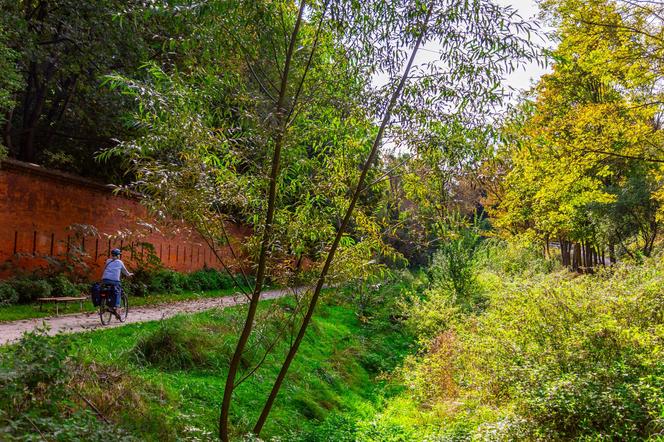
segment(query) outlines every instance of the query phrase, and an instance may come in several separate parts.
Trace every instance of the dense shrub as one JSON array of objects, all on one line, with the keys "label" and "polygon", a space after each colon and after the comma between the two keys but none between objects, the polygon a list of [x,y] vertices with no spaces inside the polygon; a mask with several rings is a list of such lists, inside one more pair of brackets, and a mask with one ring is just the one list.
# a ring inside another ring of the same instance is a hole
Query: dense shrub
[{"label": "dense shrub", "polygon": [[214,269],[205,268],[188,274],[179,273],[168,269],[160,269],[151,271],[141,270],[134,271],[134,276],[123,281],[123,285],[127,293],[132,296],[144,296],[150,293],[179,293],[184,290],[193,291],[200,291],[224,289],[232,287],[233,283],[232,279],[227,273],[218,271]]},{"label": "dense shrub", "polygon": [[183,289],[190,291],[198,291],[203,290],[203,286],[205,283],[205,276],[200,273],[202,272],[194,272],[186,275],[183,279]]},{"label": "dense shrub", "polygon": [[69,347],[66,340],[62,340],[58,345],[52,345],[46,336],[45,331],[39,329],[34,332],[25,334],[18,345],[8,352],[0,354],[0,403],[4,412],[3,415],[10,419],[16,418],[23,414],[31,404],[36,404],[39,408],[55,410],[57,399],[64,393],[69,377],[69,371],[66,366],[67,354]]},{"label": "dense shrub", "polygon": [[8,305],[18,303],[29,303],[40,297],[57,296],[77,296],[81,293],[86,293],[88,289],[88,283],[74,284],[65,275],[58,275],[47,279],[17,278],[4,282],[0,282],[0,305]]},{"label": "dense shrub", "polygon": [[48,281],[52,288],[52,294],[55,296],[78,296],[81,292],[80,287],[74,284],[68,279],[63,275],[59,275],[52,278]]},{"label": "dense shrub", "polygon": [[449,328],[459,313],[459,307],[455,305],[454,298],[447,290],[440,288],[432,288],[426,290],[421,294],[414,292],[406,292],[399,306],[402,313],[405,318],[405,323],[413,334],[426,342]]},{"label": "dense shrub", "polygon": [[9,282],[19,295],[19,302],[27,303],[41,297],[47,297],[51,295],[52,291],[51,285],[45,280],[36,280],[24,278],[12,280]]},{"label": "dense shrub", "polygon": [[477,226],[458,229],[449,233],[450,237],[443,242],[433,258],[433,262],[429,269],[433,287],[447,293],[455,304],[468,311],[477,310],[482,308],[484,301],[477,286],[475,272],[475,266],[478,252],[481,243],[481,239]]},{"label": "dense shrub", "polygon": [[19,295],[12,285],[5,283],[0,282],[0,306],[12,304],[16,303],[19,299]]},{"label": "dense shrub", "polygon": [[206,290],[225,289],[233,286],[233,282],[231,278],[227,273],[218,271],[214,269],[205,268],[205,269],[199,270],[186,275],[185,282],[185,288],[189,290]]},{"label": "dense shrub", "polygon": [[[167,269],[160,269],[152,271],[136,270],[133,277],[122,279],[123,288],[128,296],[145,296],[152,293],[179,293],[185,290],[194,291],[227,289],[234,286],[233,279],[228,273],[208,268],[187,274],[180,273]],[[21,303],[29,303],[40,297],[57,296],[77,296],[82,293],[87,293],[89,289],[89,283],[72,283],[63,273],[47,279],[17,278],[0,283],[0,306]]]},{"label": "dense shrub", "polygon": [[35,441],[39,440],[62,441],[109,441],[126,442],[136,440],[113,425],[104,423],[88,409],[75,408],[71,387],[72,376],[76,369],[76,364],[68,355],[70,348],[69,341],[63,337],[52,339],[47,336],[44,329],[23,335],[20,342],[0,354],[0,439],[7,440]]},{"label": "dense shrub", "polygon": [[483,242],[482,246],[477,254],[478,267],[486,271],[490,271],[511,276],[523,276],[521,277],[546,274],[551,272],[560,267],[559,259],[549,258],[543,255],[542,247],[525,240],[508,241],[491,238]]},{"label": "dense shrub", "polygon": [[[664,339],[664,260],[659,256],[638,265],[624,263],[592,275],[579,276],[565,272],[535,275],[517,270],[509,258],[503,258],[498,267],[493,267],[501,276],[497,278],[485,277],[488,302],[486,310],[480,314],[460,314],[430,300],[409,304],[416,312],[409,319],[424,338],[423,355],[409,359],[404,369],[404,378],[415,400],[454,415],[449,407],[477,409],[487,406],[499,411],[498,416],[473,428],[471,438],[497,440],[642,440],[664,431],[664,361],[661,350]],[[520,259],[531,254],[526,248],[513,255]],[[438,323],[438,335],[430,336]],[[528,258],[523,264],[534,262]],[[544,269],[547,261],[540,261]]]},{"label": "dense shrub", "polygon": [[177,293],[181,292],[183,288],[182,286],[184,275],[167,269],[162,269],[152,274],[149,283],[149,287],[152,292],[159,293],[169,292],[172,293]]}]

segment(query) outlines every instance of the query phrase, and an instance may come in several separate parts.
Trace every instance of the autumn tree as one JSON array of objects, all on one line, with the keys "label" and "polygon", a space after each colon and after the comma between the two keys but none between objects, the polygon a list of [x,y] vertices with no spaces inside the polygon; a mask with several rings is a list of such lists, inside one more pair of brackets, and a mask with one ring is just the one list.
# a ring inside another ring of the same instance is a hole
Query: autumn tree
[{"label": "autumn tree", "polygon": [[558,26],[559,46],[553,53],[553,72],[543,77],[533,92],[533,103],[524,103],[504,127],[505,144],[494,161],[503,165],[504,183],[498,190],[493,212],[498,226],[513,233],[525,234],[534,240],[547,243],[554,240],[560,244],[563,263],[575,269],[588,268],[616,258],[616,248],[629,255],[650,253],[658,233],[657,213],[660,206],[655,193],[661,186],[661,163],[659,157],[664,135],[659,123],[661,108],[658,86],[661,75],[655,35],[651,35],[649,28],[637,29],[635,19],[642,26],[651,26],[639,21],[644,11],[635,4],[604,1],[582,2],[563,1],[546,3]]}]

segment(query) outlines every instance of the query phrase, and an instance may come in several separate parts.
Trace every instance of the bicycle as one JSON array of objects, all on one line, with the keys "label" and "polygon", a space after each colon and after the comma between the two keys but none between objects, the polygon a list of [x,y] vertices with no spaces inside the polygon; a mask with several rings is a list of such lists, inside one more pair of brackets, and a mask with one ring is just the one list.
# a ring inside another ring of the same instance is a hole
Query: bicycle
[{"label": "bicycle", "polygon": [[114,316],[120,322],[124,322],[127,318],[129,307],[128,299],[125,293],[121,288],[120,306],[116,308],[114,304],[115,299],[114,292],[114,286],[106,284],[102,284],[101,291],[101,301],[99,305],[99,314],[102,325],[108,325],[113,317]]}]

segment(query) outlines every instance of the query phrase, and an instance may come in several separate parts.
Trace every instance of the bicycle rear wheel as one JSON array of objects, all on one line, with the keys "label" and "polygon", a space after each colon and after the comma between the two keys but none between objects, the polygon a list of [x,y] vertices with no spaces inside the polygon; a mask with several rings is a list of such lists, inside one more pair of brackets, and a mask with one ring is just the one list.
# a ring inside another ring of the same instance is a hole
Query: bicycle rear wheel
[{"label": "bicycle rear wheel", "polygon": [[101,303],[99,307],[99,314],[102,325],[106,325],[109,324],[113,315],[110,309],[109,303],[107,297],[103,297]]},{"label": "bicycle rear wheel", "polygon": [[128,303],[128,299],[125,293],[123,292],[121,296],[120,305],[116,310],[117,314],[117,318],[120,322],[124,322],[126,320],[128,313],[129,307]]}]

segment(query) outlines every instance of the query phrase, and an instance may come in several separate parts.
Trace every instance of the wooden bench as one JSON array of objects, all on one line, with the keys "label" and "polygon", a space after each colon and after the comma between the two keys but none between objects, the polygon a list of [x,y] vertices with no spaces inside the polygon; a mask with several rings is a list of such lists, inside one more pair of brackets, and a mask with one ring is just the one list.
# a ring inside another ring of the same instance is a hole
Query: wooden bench
[{"label": "wooden bench", "polygon": [[42,310],[42,306],[44,303],[51,302],[55,303],[56,307],[56,316],[60,315],[59,314],[59,304],[64,303],[79,302],[81,312],[83,309],[83,302],[89,298],[86,296],[81,296],[77,297],[48,297],[38,298],[37,300],[40,306],[40,311]]}]

